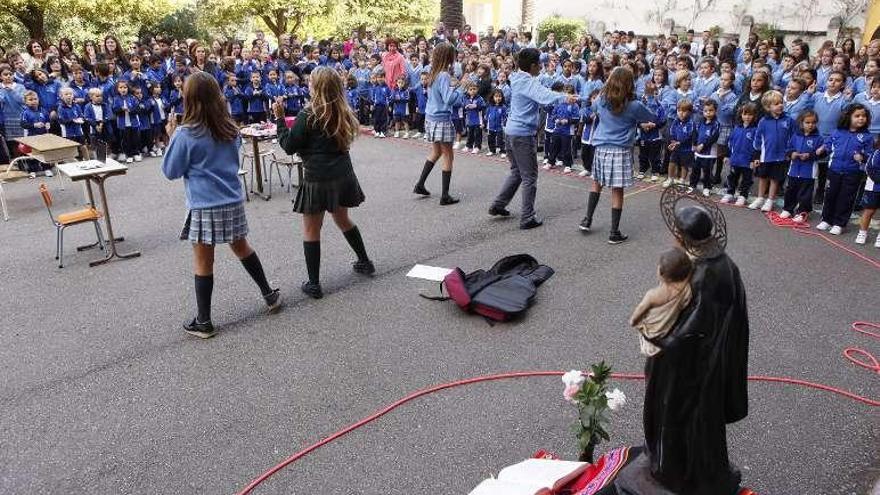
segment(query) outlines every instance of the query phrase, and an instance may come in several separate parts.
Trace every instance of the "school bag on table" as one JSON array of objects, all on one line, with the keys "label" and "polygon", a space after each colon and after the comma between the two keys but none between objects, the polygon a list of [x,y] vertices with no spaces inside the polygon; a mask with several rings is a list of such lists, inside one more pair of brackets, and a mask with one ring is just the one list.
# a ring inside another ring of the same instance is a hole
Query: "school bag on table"
[{"label": "school bag on table", "polygon": [[530,305],[537,292],[537,287],[554,275],[554,270],[548,266],[542,265],[532,256],[525,254],[504,257],[487,270],[479,270],[466,274],[459,268],[454,269],[443,279],[442,286],[446,288],[447,296],[433,297],[419,294],[426,299],[443,301],[451,299],[465,312],[481,315],[488,321],[506,321],[523,315]]}]

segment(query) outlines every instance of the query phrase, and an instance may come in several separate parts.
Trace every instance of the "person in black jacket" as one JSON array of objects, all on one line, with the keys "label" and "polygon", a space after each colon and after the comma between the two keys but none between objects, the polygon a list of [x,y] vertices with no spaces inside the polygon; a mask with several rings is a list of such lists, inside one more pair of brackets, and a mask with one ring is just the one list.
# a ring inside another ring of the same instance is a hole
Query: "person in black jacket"
[{"label": "person in black jacket", "polygon": [[320,234],[325,212],[329,212],[358,257],[352,268],[359,274],[372,275],[376,269],[368,256],[358,227],[349,218],[348,209],[359,206],[365,199],[352,165],[348,149],[359,131],[358,119],[348,105],[341,79],[335,71],[328,67],[317,67],[311,73],[310,85],[311,103],[298,114],[292,128],[286,129],[283,103],[276,100],[273,110],[278,130],[278,140],[282,149],[289,154],[298,153],[303,160],[304,178],[294,202],[294,211],[303,214],[303,242],[308,278],[302,285],[303,292],[316,299],[323,297],[320,281]]}]

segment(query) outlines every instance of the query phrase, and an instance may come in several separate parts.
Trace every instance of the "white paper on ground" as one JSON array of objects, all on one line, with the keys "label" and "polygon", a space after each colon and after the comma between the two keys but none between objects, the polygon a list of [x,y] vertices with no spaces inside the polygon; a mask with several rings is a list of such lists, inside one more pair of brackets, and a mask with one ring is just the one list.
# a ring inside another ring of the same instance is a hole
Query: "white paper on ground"
[{"label": "white paper on ground", "polygon": [[438,282],[442,282],[446,275],[447,275],[454,270],[447,268],[416,264],[407,274],[406,276],[412,278],[418,278]]}]

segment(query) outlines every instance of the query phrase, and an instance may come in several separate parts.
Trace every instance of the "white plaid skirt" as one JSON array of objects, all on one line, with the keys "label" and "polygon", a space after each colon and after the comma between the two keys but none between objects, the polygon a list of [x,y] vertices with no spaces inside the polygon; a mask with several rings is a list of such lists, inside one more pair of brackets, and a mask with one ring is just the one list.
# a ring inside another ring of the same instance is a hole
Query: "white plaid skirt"
[{"label": "white plaid skirt", "polygon": [[600,146],[595,148],[594,154],[592,176],[602,187],[622,188],[633,186],[633,151],[631,147],[626,148],[614,146]]},{"label": "white plaid skirt", "polygon": [[454,142],[456,133],[452,121],[438,122],[439,121],[426,120],[425,125],[425,139],[429,142],[452,143]]},{"label": "white plaid skirt", "polygon": [[188,240],[192,243],[212,245],[217,244],[229,243],[246,237],[248,233],[248,226],[243,202],[202,209],[190,209],[180,236],[180,240]]},{"label": "white plaid skirt", "polygon": [[727,146],[731,132],[732,132],[732,126],[721,126],[718,141],[717,139],[717,144],[723,146]]}]

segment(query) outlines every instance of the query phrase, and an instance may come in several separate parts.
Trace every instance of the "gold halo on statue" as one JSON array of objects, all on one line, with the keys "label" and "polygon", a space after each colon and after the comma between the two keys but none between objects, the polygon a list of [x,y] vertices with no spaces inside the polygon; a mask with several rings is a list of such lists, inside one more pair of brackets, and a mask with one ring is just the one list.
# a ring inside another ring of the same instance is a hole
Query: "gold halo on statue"
[{"label": "gold halo on statue", "polygon": [[[721,254],[725,251],[727,243],[727,231],[726,220],[720,208],[715,202],[700,196],[688,192],[688,187],[681,185],[674,184],[664,190],[660,199],[660,211],[668,229],[690,255],[697,258],[713,258]],[[678,227],[675,213],[687,206],[699,206],[707,212],[712,222],[712,232],[706,239],[696,240],[689,238]]]}]

